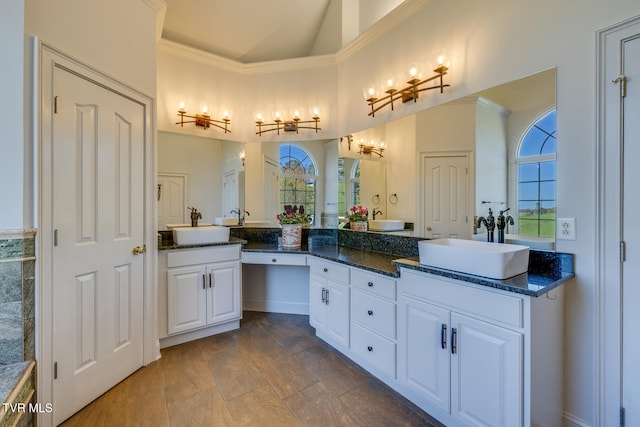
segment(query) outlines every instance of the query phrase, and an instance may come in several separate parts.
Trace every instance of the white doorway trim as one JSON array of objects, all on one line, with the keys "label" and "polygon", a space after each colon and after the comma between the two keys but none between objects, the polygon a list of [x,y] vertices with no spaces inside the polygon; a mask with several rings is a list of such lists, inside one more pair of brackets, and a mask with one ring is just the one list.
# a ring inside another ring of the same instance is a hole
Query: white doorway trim
[{"label": "white doorway trim", "polygon": [[[47,181],[52,165],[51,157],[53,137],[52,133],[53,89],[53,70],[60,66],[102,87],[126,97],[143,106],[145,119],[144,166],[144,242],[148,248],[143,269],[144,279],[144,365],[160,357],[157,333],[157,293],[154,285],[157,281],[157,216],[155,199],[156,191],[156,164],[155,107],[153,98],[145,95],[128,86],[109,77],[54,48],[42,42],[37,42],[34,74],[37,80],[36,91],[34,98],[34,124],[36,139],[33,143],[37,149],[36,171],[37,175],[35,192],[38,198],[38,218],[36,284],[36,345],[38,402],[44,405],[53,402],[53,285],[52,281],[53,257],[50,249],[53,245],[52,198],[51,183]],[[41,426],[53,425],[53,414],[39,412],[37,422]]]},{"label": "white doorway trim", "polygon": [[596,268],[597,285],[596,310],[597,357],[596,366],[596,424],[602,426],[620,425],[620,409],[622,404],[621,357],[622,274],[620,258],[621,227],[622,223],[621,200],[621,115],[619,87],[611,82],[620,74],[621,60],[620,44],[623,40],[640,32],[640,17],[636,17],[597,32],[597,67],[596,71],[597,101],[597,127],[596,162],[597,188],[596,196],[598,232],[596,236],[597,257]]}]

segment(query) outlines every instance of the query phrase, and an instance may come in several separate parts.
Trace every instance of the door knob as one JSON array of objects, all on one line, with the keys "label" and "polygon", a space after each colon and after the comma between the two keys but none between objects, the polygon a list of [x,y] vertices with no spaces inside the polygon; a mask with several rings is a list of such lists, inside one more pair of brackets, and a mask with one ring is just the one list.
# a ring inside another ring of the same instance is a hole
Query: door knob
[{"label": "door knob", "polygon": [[432,229],[432,227],[430,226],[428,226],[426,227],[427,231],[431,231]]},{"label": "door knob", "polygon": [[134,247],[132,252],[136,255],[146,253],[147,249],[146,245],[145,243],[142,247],[138,246]]}]

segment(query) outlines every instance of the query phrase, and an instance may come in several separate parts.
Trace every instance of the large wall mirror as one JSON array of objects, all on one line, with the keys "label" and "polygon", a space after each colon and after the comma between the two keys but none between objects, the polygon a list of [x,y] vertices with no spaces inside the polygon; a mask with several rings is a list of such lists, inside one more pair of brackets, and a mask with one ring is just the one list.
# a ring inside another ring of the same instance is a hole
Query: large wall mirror
[{"label": "large wall mirror", "polygon": [[157,190],[158,212],[158,227],[163,230],[167,224],[185,224],[190,222],[188,207],[194,207],[202,213],[202,223],[214,223],[217,217],[234,216],[230,211],[244,208],[244,167],[241,155],[244,151],[244,143],[215,139],[215,135],[204,137],[168,132],[158,132],[158,185]]},{"label": "large wall mirror", "polygon": [[[379,208],[384,219],[401,219],[414,224],[413,235],[426,238],[448,237],[486,239],[484,226],[476,227],[478,216],[487,216],[490,208],[495,217],[502,211],[514,220],[507,230],[508,241],[523,243],[539,249],[553,250],[555,245],[555,160],[556,134],[555,130],[556,72],[554,68],[491,88],[463,98],[351,135],[349,139],[343,138],[339,144],[340,167],[339,201],[344,207],[354,201],[349,192],[357,182],[361,203],[370,209]],[[359,140],[385,142],[385,148],[382,154],[360,152]],[[361,168],[358,177],[354,176],[352,165],[359,163]],[[369,164],[376,165],[372,168],[362,167]]]}]

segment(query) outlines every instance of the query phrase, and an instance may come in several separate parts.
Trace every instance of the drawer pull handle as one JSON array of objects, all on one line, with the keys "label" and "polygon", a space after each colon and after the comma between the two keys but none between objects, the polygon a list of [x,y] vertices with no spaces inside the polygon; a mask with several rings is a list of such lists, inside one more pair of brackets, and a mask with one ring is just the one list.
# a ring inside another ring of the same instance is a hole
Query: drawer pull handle
[{"label": "drawer pull handle", "polygon": [[372,352],[373,351],[373,347],[372,346],[368,346],[367,348],[369,352]]},{"label": "drawer pull handle", "polygon": [[272,262],[275,262],[273,263],[277,262],[277,259],[276,258],[272,258]]},{"label": "drawer pull handle", "polygon": [[203,289],[207,290],[206,289],[206,281],[205,274],[203,274],[202,277]]},{"label": "drawer pull handle", "polygon": [[369,316],[373,315],[373,311],[372,310],[368,310],[367,312]]},{"label": "drawer pull handle", "polygon": [[369,281],[368,284],[369,287],[373,287],[374,286],[373,282]]},{"label": "drawer pull handle", "polygon": [[326,303],[326,289],[324,288],[322,288],[322,303]]},{"label": "drawer pull handle", "polygon": [[447,347],[447,325],[443,323],[441,329],[441,347],[442,349],[446,349]]},{"label": "drawer pull handle", "polygon": [[324,267],[326,268],[323,268],[323,270],[325,273],[328,272],[328,268]]},{"label": "drawer pull handle", "polygon": [[209,273],[209,288],[212,288],[213,279],[212,277],[212,273]]},{"label": "drawer pull handle", "polygon": [[329,289],[326,289],[325,302],[326,305],[329,305]]}]

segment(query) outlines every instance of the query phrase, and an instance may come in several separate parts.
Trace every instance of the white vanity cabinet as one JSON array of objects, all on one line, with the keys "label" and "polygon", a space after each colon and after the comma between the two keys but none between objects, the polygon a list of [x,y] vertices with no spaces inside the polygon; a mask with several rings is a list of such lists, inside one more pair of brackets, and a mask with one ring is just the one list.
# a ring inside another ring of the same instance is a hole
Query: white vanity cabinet
[{"label": "white vanity cabinet", "polygon": [[[187,333],[191,331],[201,331],[192,336],[187,335],[165,340],[170,345],[238,327],[241,316],[240,273],[240,245],[224,245],[215,247],[167,251],[166,258],[160,256],[162,268],[166,262],[166,281],[159,280],[160,292],[166,289],[166,298],[159,298],[159,303],[165,307],[159,312],[167,314],[160,316],[159,334],[161,339]],[[228,325],[223,328],[204,330],[206,328],[224,325]],[[162,270],[158,277],[163,276]]]},{"label": "white vanity cabinet", "polygon": [[395,279],[360,269],[351,268],[351,352],[355,354],[355,358],[361,359],[367,365],[372,366],[390,378],[395,378],[396,374],[396,283]]},{"label": "white vanity cabinet", "polygon": [[309,291],[309,309],[310,323],[316,330],[316,335],[341,350],[348,349],[350,336],[349,311],[350,294],[349,289],[349,268],[343,265],[310,256],[307,261],[310,268]]},{"label": "white vanity cabinet", "polygon": [[552,297],[545,295],[536,298],[508,292],[481,288],[452,280],[446,280],[424,273],[402,268],[398,286],[398,383],[403,394],[428,412],[435,415],[448,425],[481,426],[562,426],[562,289],[554,289]]}]

